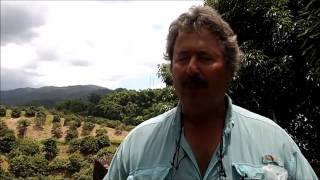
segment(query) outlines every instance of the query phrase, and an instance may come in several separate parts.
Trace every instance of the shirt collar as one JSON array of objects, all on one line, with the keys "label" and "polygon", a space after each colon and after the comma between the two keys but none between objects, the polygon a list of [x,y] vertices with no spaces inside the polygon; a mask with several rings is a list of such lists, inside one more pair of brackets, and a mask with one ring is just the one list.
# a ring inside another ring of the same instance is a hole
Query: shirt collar
[{"label": "shirt collar", "polygon": [[[232,100],[226,93],[225,97],[226,105],[226,112],[224,129],[223,134],[223,141],[226,143],[223,143],[223,149],[225,149],[226,144],[230,143],[227,140],[231,132],[234,125],[234,121],[232,117]],[[179,100],[177,107],[174,118],[173,124],[176,136],[177,139],[179,136],[181,125],[181,113],[182,115],[181,104]]]}]

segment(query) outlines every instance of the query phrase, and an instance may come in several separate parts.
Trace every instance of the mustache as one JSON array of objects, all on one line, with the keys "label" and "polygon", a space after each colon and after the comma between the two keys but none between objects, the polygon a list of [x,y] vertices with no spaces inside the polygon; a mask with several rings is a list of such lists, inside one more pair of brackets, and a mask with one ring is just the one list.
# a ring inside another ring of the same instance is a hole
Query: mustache
[{"label": "mustache", "polygon": [[183,87],[192,88],[204,88],[208,87],[208,82],[198,75],[193,75],[191,76],[187,76],[182,82]]}]

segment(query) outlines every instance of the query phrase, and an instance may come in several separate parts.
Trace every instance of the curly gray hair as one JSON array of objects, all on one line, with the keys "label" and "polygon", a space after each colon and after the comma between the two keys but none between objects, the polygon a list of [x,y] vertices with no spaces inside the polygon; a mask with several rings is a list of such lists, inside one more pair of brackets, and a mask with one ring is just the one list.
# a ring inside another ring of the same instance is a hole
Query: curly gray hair
[{"label": "curly gray hair", "polygon": [[209,30],[218,40],[221,46],[224,50],[224,57],[226,65],[233,73],[236,73],[239,68],[240,60],[240,50],[238,45],[237,38],[235,34],[227,22],[223,20],[219,13],[215,10],[208,6],[192,6],[188,12],[182,14],[175,20],[171,23],[167,37],[166,51],[163,58],[172,62],[174,45],[179,32],[180,31],[189,32],[194,30],[198,30],[203,27]]}]

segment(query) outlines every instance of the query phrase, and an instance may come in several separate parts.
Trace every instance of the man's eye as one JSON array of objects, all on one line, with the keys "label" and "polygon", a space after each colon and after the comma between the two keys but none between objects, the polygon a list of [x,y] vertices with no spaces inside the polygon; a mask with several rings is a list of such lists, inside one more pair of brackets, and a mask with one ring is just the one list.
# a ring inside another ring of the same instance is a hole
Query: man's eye
[{"label": "man's eye", "polygon": [[177,61],[182,62],[188,61],[189,59],[190,58],[186,55],[182,55],[177,57]]},{"label": "man's eye", "polygon": [[209,56],[201,56],[200,55],[199,60],[205,62],[209,62],[213,61],[213,58]]}]

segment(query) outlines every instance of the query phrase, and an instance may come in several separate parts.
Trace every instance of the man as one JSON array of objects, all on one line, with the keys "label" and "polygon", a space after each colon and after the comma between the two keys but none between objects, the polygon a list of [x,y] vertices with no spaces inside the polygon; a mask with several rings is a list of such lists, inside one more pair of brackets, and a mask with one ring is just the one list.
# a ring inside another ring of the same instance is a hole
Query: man
[{"label": "man", "polygon": [[159,116],[144,122],[131,131],[119,147],[115,155],[105,179],[117,180],[124,179],[145,179],[149,180],[174,179],[188,180],[225,179],[238,179],[242,178],[253,179],[318,179],[309,164],[288,134],[271,120],[234,105],[226,93],[233,76],[238,68],[240,60],[239,49],[234,32],[215,10],[205,6],[191,7],[188,12],[183,14],[170,25],[167,41],[166,57],[171,63],[171,70],[173,77],[173,84],[180,101],[177,107]]}]

